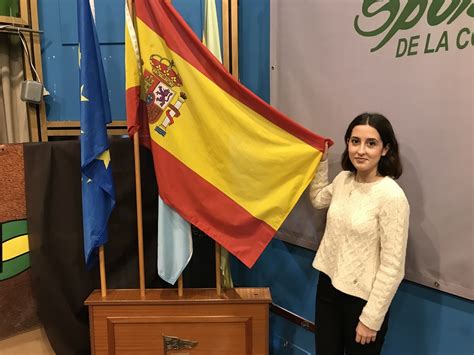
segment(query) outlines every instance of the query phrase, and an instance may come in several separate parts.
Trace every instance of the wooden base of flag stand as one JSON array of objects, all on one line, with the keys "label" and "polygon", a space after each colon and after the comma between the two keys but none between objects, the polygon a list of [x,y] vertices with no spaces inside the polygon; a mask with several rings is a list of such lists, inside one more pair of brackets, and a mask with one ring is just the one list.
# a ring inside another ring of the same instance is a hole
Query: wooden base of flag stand
[{"label": "wooden base of flag stand", "polygon": [[269,288],[234,288],[222,290],[221,296],[217,296],[216,289],[186,289],[182,297],[178,296],[176,289],[149,289],[143,298],[138,289],[108,289],[106,297],[101,296],[101,290],[95,290],[84,302],[89,308],[91,343],[92,354],[168,354],[207,354],[268,354],[269,344],[269,305],[271,301]]}]

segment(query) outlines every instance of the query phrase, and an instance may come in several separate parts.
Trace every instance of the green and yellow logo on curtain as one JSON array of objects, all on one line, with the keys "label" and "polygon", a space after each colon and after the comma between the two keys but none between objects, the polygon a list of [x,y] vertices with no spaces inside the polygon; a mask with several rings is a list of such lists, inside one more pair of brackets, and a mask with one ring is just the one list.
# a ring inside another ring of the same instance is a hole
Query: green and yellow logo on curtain
[{"label": "green and yellow logo on curtain", "polygon": [[30,267],[30,262],[29,247],[27,229],[27,221],[23,219],[1,223],[0,226],[1,245],[0,254],[1,259],[0,266],[0,281],[2,281],[13,277],[21,273]]},{"label": "green and yellow logo on curtain", "polygon": [[[452,0],[449,5],[445,5],[445,0],[412,0],[408,1],[392,0],[385,1],[375,0],[364,0],[362,4],[362,15],[357,15],[354,20],[354,28],[359,35],[366,37],[376,37],[380,35],[380,42],[369,51],[374,52],[383,47],[399,33],[414,28],[421,20],[426,21],[429,26],[434,27],[441,25],[447,26],[466,16],[474,18],[474,5],[471,0]],[[470,27],[452,28],[441,33],[433,32],[416,34],[408,37],[399,37],[397,43],[395,57],[399,57],[442,52],[447,51],[451,48],[464,49],[469,46],[474,46],[474,32]],[[370,22],[377,23],[371,28]]]}]

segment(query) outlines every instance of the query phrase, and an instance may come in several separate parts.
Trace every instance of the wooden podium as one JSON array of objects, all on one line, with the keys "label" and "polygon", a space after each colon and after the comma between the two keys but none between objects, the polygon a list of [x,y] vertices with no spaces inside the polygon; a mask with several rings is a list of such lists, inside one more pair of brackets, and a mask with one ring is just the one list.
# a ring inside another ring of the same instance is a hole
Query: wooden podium
[{"label": "wooden podium", "polygon": [[102,298],[100,290],[94,291],[85,302],[89,309],[92,354],[135,354],[139,355],[178,354],[182,355],[191,354],[221,355],[242,354],[268,354],[269,315],[270,293],[269,288],[235,288],[231,289],[223,289],[221,295],[217,296],[216,289],[185,289],[184,295],[180,297],[176,289],[150,289],[146,291],[145,297],[141,297],[138,289],[121,289],[109,290],[106,296]]}]

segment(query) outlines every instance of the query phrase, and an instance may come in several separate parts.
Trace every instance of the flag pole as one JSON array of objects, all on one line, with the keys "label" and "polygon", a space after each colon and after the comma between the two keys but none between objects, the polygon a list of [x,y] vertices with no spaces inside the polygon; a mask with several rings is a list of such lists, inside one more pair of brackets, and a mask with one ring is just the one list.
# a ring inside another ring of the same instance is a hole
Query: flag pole
[{"label": "flag pole", "polygon": [[[223,37],[222,41],[223,43],[223,64],[228,71],[230,71],[229,48],[230,39],[229,41],[230,34],[229,31],[229,0],[222,0],[222,27]],[[222,292],[222,283],[221,260],[221,246],[215,241],[215,265],[216,287],[216,292],[219,297]]]},{"label": "flag pole", "polygon": [[[238,79],[238,4],[237,0],[227,0],[222,0],[222,18],[223,40],[223,64],[225,67],[234,77]],[[222,292],[221,252],[221,246],[215,241],[215,257],[216,265],[215,269],[216,279],[216,292],[219,297]],[[229,12],[231,17],[231,21],[229,21]],[[230,58],[229,53],[232,53],[232,58]],[[232,51],[229,50],[232,45]],[[230,1],[230,8],[229,5],[229,1]]]},{"label": "flag pole", "polygon": [[183,279],[182,274],[181,274],[178,279],[178,296],[181,297],[183,296]]},{"label": "flag pole", "polygon": [[221,288],[222,283],[221,278],[221,249],[220,245],[216,242],[215,243],[215,252],[216,266],[215,270],[216,276],[216,291],[218,296],[220,296],[222,291],[222,286]]},{"label": "flag pole", "polygon": [[230,0],[231,4],[230,14],[232,19],[230,20],[231,26],[231,31],[230,35],[231,41],[231,50],[232,58],[230,59],[231,63],[231,73],[238,82],[239,80],[239,55],[238,51],[239,47],[238,24],[238,0]]},{"label": "flag pole", "polygon": [[229,0],[222,0],[222,33],[223,37],[222,39],[223,49],[222,47],[223,55],[223,64],[227,71],[230,71],[229,47]]},{"label": "flag pole", "polygon": [[[142,207],[142,201],[141,178],[140,166],[139,143],[139,133],[137,132],[133,135],[134,141],[134,150],[135,172],[136,193],[137,215],[138,248],[139,266],[139,274],[140,294],[141,298],[145,296],[145,284],[144,261],[143,238],[143,230]],[[126,0],[130,2],[132,0]]]},{"label": "flag pole", "polygon": [[106,276],[105,267],[105,265],[104,246],[103,245],[99,247],[99,261],[100,277],[101,291],[101,295],[103,298],[107,296]]},{"label": "flag pole", "polygon": [[[141,176],[140,162],[139,145],[139,134],[140,133],[136,132],[133,137],[134,147],[134,154],[135,176],[136,193],[137,215],[137,224],[138,246],[139,270],[139,276],[140,296],[143,297],[145,296],[145,283],[144,260],[143,233],[142,201]],[[127,0],[127,3],[131,18],[135,27],[135,21],[134,0]]]}]

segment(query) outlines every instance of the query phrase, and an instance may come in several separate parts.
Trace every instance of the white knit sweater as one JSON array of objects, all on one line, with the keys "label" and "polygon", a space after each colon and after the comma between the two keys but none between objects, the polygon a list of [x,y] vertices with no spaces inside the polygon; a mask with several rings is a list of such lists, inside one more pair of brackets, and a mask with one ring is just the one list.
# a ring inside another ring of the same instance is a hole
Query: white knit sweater
[{"label": "white knit sweater", "polygon": [[334,287],[343,292],[368,301],[359,318],[362,323],[373,330],[379,330],[389,306],[404,275],[404,271],[409,219],[409,206],[403,191],[393,179],[386,177],[371,183],[359,183],[354,180],[354,174],[348,171],[341,171],[330,185],[328,181],[328,164],[326,160],[320,163],[317,173],[310,187],[310,195],[312,203],[317,209],[329,207],[325,232],[312,266],[329,276]]}]

